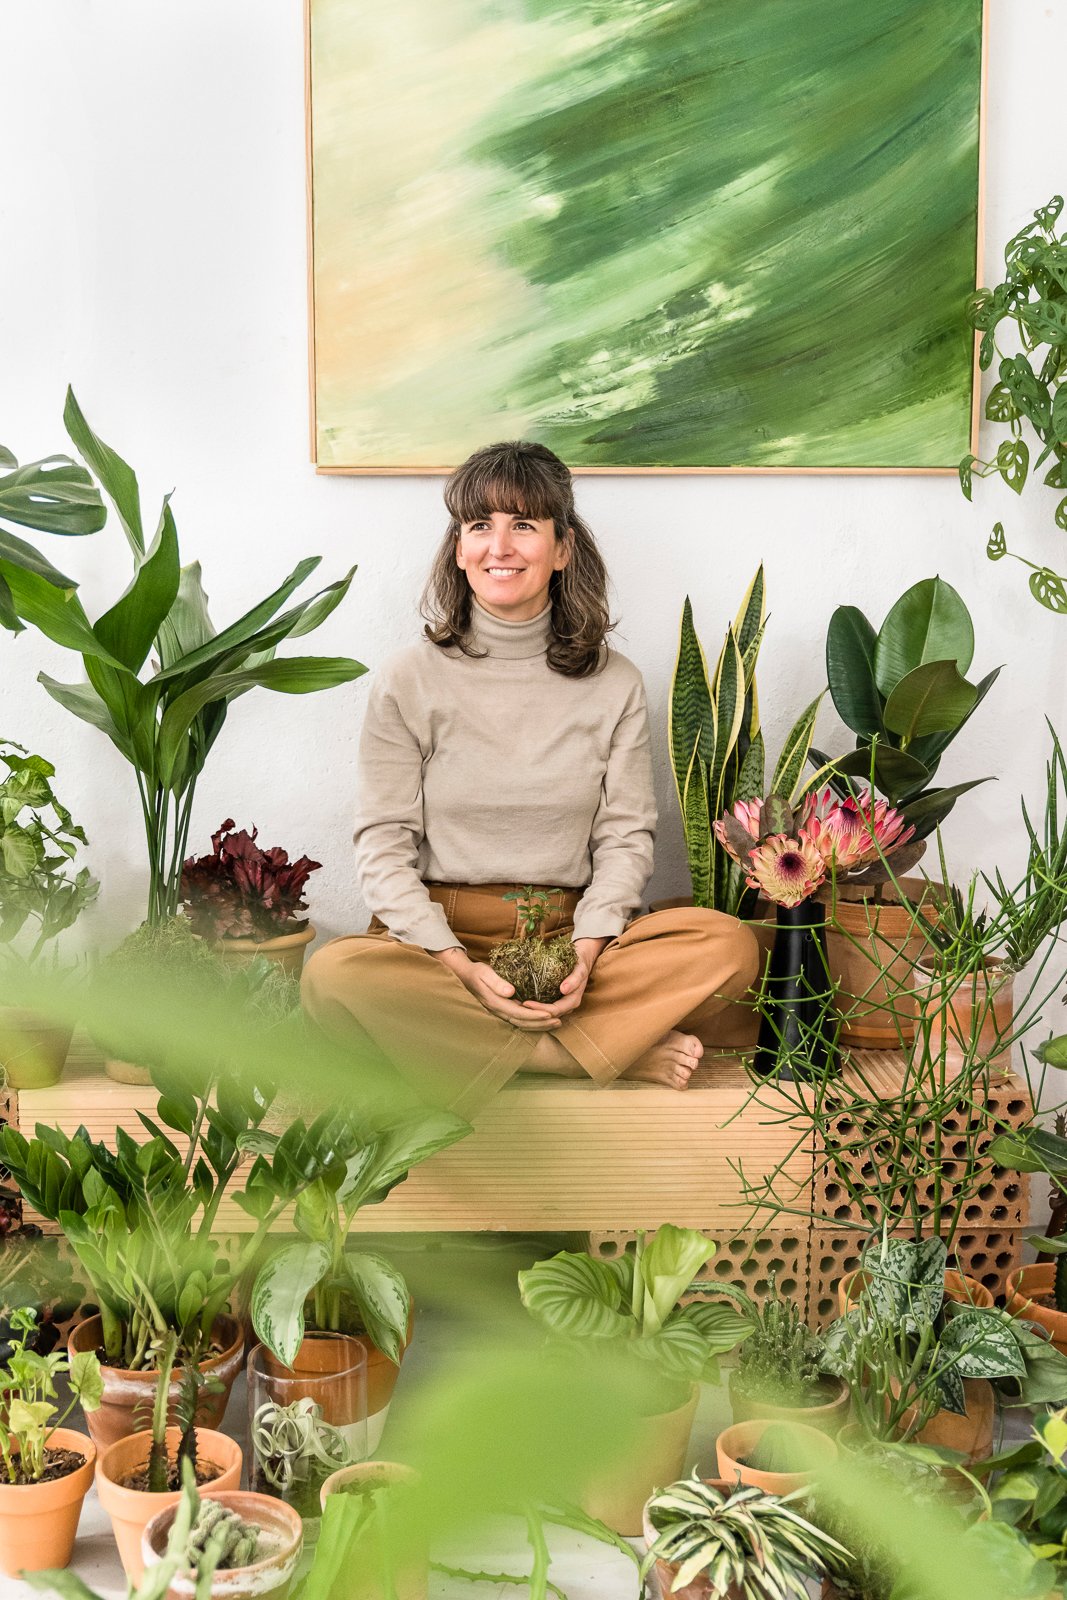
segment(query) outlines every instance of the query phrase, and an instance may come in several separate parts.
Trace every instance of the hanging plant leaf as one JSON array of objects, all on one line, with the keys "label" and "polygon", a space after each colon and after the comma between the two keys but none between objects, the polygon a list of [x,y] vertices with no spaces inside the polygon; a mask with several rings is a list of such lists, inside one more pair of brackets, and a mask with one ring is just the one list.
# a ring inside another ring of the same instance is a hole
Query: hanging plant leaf
[{"label": "hanging plant leaf", "polygon": [[996,460],[997,467],[1003,479],[1014,492],[1021,494],[1027,477],[1029,465],[1029,449],[1025,442],[1020,438],[1004,441],[999,447]]},{"label": "hanging plant leaf", "polygon": [[987,556],[990,560],[995,561],[1000,559],[1007,554],[1007,547],[1003,524],[998,522],[994,526],[993,530],[987,542],[986,551]]},{"label": "hanging plant leaf", "polygon": [[1067,589],[1062,578],[1050,569],[1042,568],[1030,574],[1029,587],[1035,599],[1052,612],[1059,614],[1067,613]]}]

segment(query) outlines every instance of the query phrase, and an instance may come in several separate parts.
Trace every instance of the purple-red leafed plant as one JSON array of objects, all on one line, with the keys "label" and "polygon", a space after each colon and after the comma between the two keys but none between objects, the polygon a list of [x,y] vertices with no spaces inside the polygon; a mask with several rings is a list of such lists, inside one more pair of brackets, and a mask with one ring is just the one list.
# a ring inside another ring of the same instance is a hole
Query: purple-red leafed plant
[{"label": "purple-red leafed plant", "polygon": [[196,933],[211,940],[228,937],[274,938],[307,925],[299,916],[308,909],[302,897],[308,877],[322,865],[304,855],[291,863],[287,851],[279,847],[263,850],[256,843],[258,829],[234,831],[234,819],[226,819],[212,836],[212,853],[198,858],[190,857],[183,863],[180,896]]}]

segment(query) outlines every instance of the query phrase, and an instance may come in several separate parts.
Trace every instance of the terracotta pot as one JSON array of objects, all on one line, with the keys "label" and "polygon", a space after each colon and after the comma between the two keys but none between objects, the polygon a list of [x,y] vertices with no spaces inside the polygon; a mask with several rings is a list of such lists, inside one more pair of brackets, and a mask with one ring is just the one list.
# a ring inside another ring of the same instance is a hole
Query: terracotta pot
[{"label": "terracotta pot", "polygon": [[[918,1002],[912,987],[912,971],[928,946],[920,914],[899,903],[891,884],[882,889],[894,898],[878,901],[864,897],[861,888],[838,884],[836,891],[822,890],[817,897],[834,905],[833,920],[828,926],[827,958],[830,975],[837,985],[837,1007],[844,1017],[840,1037],[841,1044],[871,1048],[894,1049],[915,1039]],[[931,891],[926,879],[905,877],[899,880],[905,892],[918,901]]]},{"label": "terracotta pot", "polygon": [[0,1012],[0,1070],[5,1076],[8,1087],[17,1090],[30,1090],[53,1086],[60,1081],[71,1041],[72,1028],[55,1025],[35,1012],[12,1007],[1,1007]]},{"label": "terracotta pot", "polygon": [[[138,1431],[151,1410],[157,1380],[154,1372],[133,1372],[101,1363],[104,1393],[101,1407],[85,1416],[89,1433],[100,1450]],[[209,1372],[224,1385],[221,1393],[203,1395],[196,1419],[204,1428],[217,1428],[221,1423],[235,1378],[241,1369],[244,1345],[242,1329],[232,1316],[220,1316],[214,1324],[212,1341],[219,1351],[199,1362],[201,1370]],[[102,1318],[95,1316],[76,1325],[68,1340],[68,1354],[101,1350],[103,1342]],[[176,1368],[170,1385],[169,1420],[176,1421],[176,1406],[180,1390],[181,1370]]]},{"label": "terracotta pot", "polygon": [[[367,1450],[372,1453],[376,1450],[383,1433],[400,1370],[399,1365],[391,1360],[366,1333],[351,1333],[343,1336],[353,1340],[366,1354],[366,1388]],[[316,1368],[308,1362],[315,1358],[302,1350],[298,1355],[295,1370],[313,1372]],[[412,1305],[402,1357],[410,1345],[414,1327],[414,1308]]]},{"label": "terracotta pot", "polygon": [[1006,1310],[1012,1316],[1035,1324],[1047,1332],[1054,1347],[1063,1355],[1067,1355],[1067,1314],[1051,1306],[1039,1304],[1039,1300],[1052,1296],[1054,1292],[1056,1266],[1053,1261],[1019,1267],[1009,1274]]},{"label": "terracotta pot", "polygon": [[[972,1462],[983,1460],[991,1454],[993,1441],[995,1414],[994,1393],[990,1382],[979,1379],[963,1379],[966,1414],[962,1416],[942,1408],[915,1437],[917,1443],[958,1451]],[[909,1407],[902,1420],[905,1427],[910,1423],[914,1413]]]},{"label": "terracotta pot", "polygon": [[139,1086],[149,1086],[153,1083],[150,1069],[137,1063],[106,1056],[103,1063],[105,1074],[115,1081],[126,1085]]},{"label": "terracotta pot", "polygon": [[[418,1481],[418,1475],[410,1468],[401,1464],[382,1461],[368,1461],[340,1469],[327,1478],[320,1489],[320,1502],[325,1513],[327,1500],[333,1495],[346,1493],[353,1484],[367,1489],[383,1485],[414,1486]],[[405,1561],[392,1576],[395,1600],[426,1600],[429,1582],[429,1549],[420,1545],[405,1552]],[[345,1573],[343,1597],[339,1595],[336,1600],[386,1600],[384,1588],[375,1576],[361,1572],[357,1574]]]},{"label": "terracotta pot", "polygon": [[58,1428],[50,1435],[49,1446],[80,1453],[84,1458],[83,1465],[64,1477],[31,1485],[0,1484],[0,1571],[15,1577],[21,1572],[67,1567],[71,1559],[83,1501],[92,1484],[97,1451],[90,1439],[72,1429]]},{"label": "terracotta pot", "polygon": [[[269,1536],[274,1552],[248,1566],[216,1571],[210,1585],[211,1600],[285,1600],[300,1560],[303,1544],[303,1525],[297,1513],[277,1499],[248,1492],[212,1490],[204,1497],[219,1501],[245,1521],[260,1528]],[[177,1507],[172,1505],[153,1516],[143,1531],[141,1543],[142,1562],[146,1570],[163,1559]],[[175,1573],[166,1592],[166,1600],[197,1600],[196,1578],[191,1571]]]},{"label": "terracotta pot", "polygon": [[[147,1525],[160,1512],[177,1505],[181,1498],[181,1491],[154,1493],[125,1487],[123,1480],[147,1463],[151,1442],[151,1432],[144,1431],[118,1440],[103,1451],[97,1464],[96,1481],[99,1501],[110,1517],[122,1564],[130,1582],[138,1583],[143,1573],[142,1536]],[[217,1431],[197,1428],[197,1455],[200,1466],[211,1464],[220,1470],[201,1489],[235,1490],[239,1487],[243,1454],[235,1441]],[[181,1439],[181,1429],[169,1427],[166,1437],[169,1457],[173,1459]]]},{"label": "terracotta pot", "polygon": [[[663,1560],[656,1560],[655,1571],[662,1600],[712,1600],[712,1591],[709,1578],[703,1573],[681,1589],[672,1589],[679,1570],[678,1566]],[[647,1548],[651,1549],[657,1537],[656,1531],[650,1522],[647,1502],[642,1513],[642,1532]],[[725,1590],[715,1590],[714,1600],[739,1600],[740,1591],[732,1584]],[[733,1485],[725,1479],[703,1479],[725,1494],[730,1494]]]},{"label": "terracotta pot", "polygon": [[233,966],[246,966],[257,957],[261,956],[277,964],[288,976],[299,977],[303,967],[307,949],[316,936],[316,929],[310,923],[293,932],[264,940],[249,938],[225,937],[215,942],[213,947],[226,963]]},{"label": "terracotta pot", "polygon": [[982,971],[964,976],[950,994],[943,996],[933,966],[926,962],[921,964],[917,976],[920,998],[930,1014],[930,1051],[939,1055],[943,1040],[947,1062],[958,1062],[970,1051],[989,1056],[990,1060],[1010,1065],[1010,1043],[997,1048],[998,1041],[1010,1040],[1014,1022],[1013,974],[1005,971],[1002,961],[989,959]]},{"label": "terracotta pot", "polygon": [[835,1437],[848,1418],[851,1404],[850,1390],[844,1379],[832,1377],[823,1379],[827,1397],[821,1402],[806,1406],[785,1406],[758,1399],[736,1391],[735,1374],[731,1374],[729,1392],[734,1423],[761,1420],[803,1424]]},{"label": "terracotta pot", "polygon": [[[716,1442],[718,1474],[732,1485],[737,1481],[763,1489],[767,1493],[783,1495],[812,1484],[816,1475],[815,1471],[769,1472],[745,1465],[745,1459],[756,1451],[766,1429],[778,1424],[765,1420],[755,1420],[732,1425],[723,1431]],[[798,1455],[802,1452],[816,1461],[833,1462],[837,1456],[837,1444],[824,1432],[798,1423],[790,1425],[790,1432],[796,1436]]]},{"label": "terracotta pot", "polygon": [[587,1487],[581,1501],[584,1512],[626,1537],[635,1537],[641,1534],[643,1506],[657,1486],[673,1482],[683,1475],[692,1427],[699,1398],[699,1386],[693,1385],[690,1395],[682,1405],[672,1411],[644,1416],[639,1419],[638,1436],[628,1457]]},{"label": "terracotta pot", "polygon": [[[993,1307],[994,1299],[990,1291],[974,1277],[951,1270],[945,1272],[944,1285],[945,1299],[954,1303],[987,1309]],[[862,1269],[856,1269],[839,1281],[837,1294],[839,1314],[843,1316],[855,1305],[868,1279],[868,1273]]]}]

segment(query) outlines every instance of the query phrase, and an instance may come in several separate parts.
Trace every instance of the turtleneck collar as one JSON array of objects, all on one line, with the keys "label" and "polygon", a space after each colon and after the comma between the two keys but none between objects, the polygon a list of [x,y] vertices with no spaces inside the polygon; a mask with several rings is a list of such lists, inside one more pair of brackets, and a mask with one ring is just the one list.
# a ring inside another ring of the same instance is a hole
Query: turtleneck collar
[{"label": "turtleneck collar", "polygon": [[551,602],[537,616],[525,621],[508,621],[497,617],[483,608],[475,598],[472,607],[470,637],[476,648],[487,652],[492,657],[504,659],[525,659],[543,655],[547,650],[551,628]]}]

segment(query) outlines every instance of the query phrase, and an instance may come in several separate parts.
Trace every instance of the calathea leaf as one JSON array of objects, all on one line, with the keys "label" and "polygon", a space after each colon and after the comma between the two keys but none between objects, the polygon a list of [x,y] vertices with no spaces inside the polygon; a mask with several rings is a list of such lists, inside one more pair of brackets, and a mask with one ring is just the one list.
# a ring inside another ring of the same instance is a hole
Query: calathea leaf
[{"label": "calathea leaf", "polygon": [[665,1224],[658,1229],[653,1240],[640,1255],[638,1268],[644,1286],[643,1331],[647,1334],[655,1333],[661,1328],[702,1267],[714,1256],[717,1247],[714,1242],[698,1231]]},{"label": "calathea leaf", "polygon": [[580,1253],[560,1252],[551,1259],[539,1262],[518,1274],[522,1302],[540,1324],[556,1336],[583,1338],[620,1337],[633,1329],[633,1322],[628,1312],[620,1309],[622,1296],[618,1279],[606,1264]]}]

